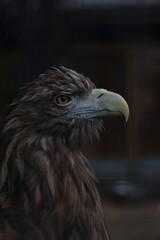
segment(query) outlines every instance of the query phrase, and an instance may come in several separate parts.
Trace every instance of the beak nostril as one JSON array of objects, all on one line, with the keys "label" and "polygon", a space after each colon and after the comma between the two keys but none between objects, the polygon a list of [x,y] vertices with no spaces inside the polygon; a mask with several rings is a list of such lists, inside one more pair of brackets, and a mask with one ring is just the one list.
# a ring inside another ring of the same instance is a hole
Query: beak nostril
[{"label": "beak nostril", "polygon": [[97,97],[97,99],[104,95],[104,93],[101,94]]}]

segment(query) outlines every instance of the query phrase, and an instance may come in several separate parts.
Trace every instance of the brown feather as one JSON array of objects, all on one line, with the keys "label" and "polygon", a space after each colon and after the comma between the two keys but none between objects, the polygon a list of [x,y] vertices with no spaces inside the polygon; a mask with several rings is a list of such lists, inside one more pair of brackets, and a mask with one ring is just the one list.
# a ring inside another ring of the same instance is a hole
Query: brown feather
[{"label": "brown feather", "polygon": [[91,140],[96,135],[97,137],[102,125],[101,120],[97,119],[68,119],[64,117],[68,110],[59,108],[53,104],[53,96],[62,91],[71,94],[82,94],[90,91],[95,87],[89,79],[74,71],[63,67],[59,69],[54,69],[47,71],[36,80],[27,84],[21,91],[19,98],[10,106],[6,115],[1,122],[0,157],[0,185],[1,189],[0,200],[1,213],[0,220],[0,239],[15,240],[21,239],[74,240],[107,240],[109,239],[104,222],[99,194],[94,183],[96,179],[88,164],[87,160],[81,152],[80,147],[85,138]]}]

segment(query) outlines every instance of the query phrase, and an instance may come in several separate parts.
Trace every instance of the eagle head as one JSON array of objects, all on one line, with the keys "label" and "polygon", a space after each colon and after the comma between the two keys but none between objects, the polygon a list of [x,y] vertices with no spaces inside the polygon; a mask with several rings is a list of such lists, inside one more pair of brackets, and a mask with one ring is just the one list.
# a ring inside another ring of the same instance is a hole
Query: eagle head
[{"label": "eagle head", "polygon": [[102,126],[102,122],[101,118],[106,116],[123,114],[127,121],[129,114],[129,109],[127,104],[123,97],[118,94],[102,89],[97,89],[90,79],[70,69],[61,66],[59,69],[53,68],[40,75],[38,79],[26,84],[22,90],[19,99],[11,105],[11,110],[9,115],[10,119],[7,123],[4,130],[14,126],[19,132],[25,131],[44,136],[49,135],[55,138],[60,138],[69,143],[82,142],[86,139],[90,138],[91,139],[95,136],[97,136]]}]

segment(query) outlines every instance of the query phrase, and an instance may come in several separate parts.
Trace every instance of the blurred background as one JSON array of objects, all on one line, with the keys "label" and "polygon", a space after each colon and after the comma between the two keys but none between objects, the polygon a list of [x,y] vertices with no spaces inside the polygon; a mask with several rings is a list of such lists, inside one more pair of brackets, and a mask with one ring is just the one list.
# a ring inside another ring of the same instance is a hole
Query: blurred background
[{"label": "blurred background", "polygon": [[122,117],[105,119],[105,131],[101,136],[101,140],[95,140],[93,144],[86,146],[85,152],[89,158],[99,180],[98,187],[101,194],[105,217],[112,240],[160,240],[160,234],[160,127],[160,5],[160,0],[57,0],[0,0],[0,118],[5,111],[6,107],[16,96],[18,89],[26,82],[31,81],[51,65],[57,67],[61,65],[71,68],[89,77],[99,87],[117,92],[125,97],[130,107],[130,117],[127,124]]}]

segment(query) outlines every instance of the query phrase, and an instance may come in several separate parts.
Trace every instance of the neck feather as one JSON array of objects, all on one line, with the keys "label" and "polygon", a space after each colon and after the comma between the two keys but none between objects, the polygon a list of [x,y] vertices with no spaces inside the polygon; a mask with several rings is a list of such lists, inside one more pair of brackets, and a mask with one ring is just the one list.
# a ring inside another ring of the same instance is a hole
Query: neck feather
[{"label": "neck feather", "polygon": [[[57,234],[59,237],[65,233],[58,229],[67,229],[70,225],[70,240],[77,239],[107,240],[108,236],[105,227],[102,214],[102,209],[99,196],[95,184],[95,177],[88,164],[87,160],[82,153],[74,149],[70,149],[62,139],[53,139],[52,137],[38,138],[34,141],[28,137],[19,144],[12,141],[7,147],[7,153],[1,163],[1,190],[0,206],[3,208],[13,208],[22,210],[30,213],[38,211],[39,212],[44,212],[49,216]],[[1,155],[3,156],[3,151]]]}]

